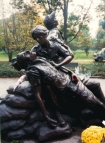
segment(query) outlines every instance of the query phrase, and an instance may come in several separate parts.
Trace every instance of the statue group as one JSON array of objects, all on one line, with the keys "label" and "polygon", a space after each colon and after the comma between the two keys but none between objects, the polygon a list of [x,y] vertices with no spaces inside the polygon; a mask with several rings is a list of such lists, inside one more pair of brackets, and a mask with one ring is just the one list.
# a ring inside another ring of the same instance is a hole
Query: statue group
[{"label": "statue group", "polygon": [[65,44],[64,39],[61,33],[57,28],[58,22],[55,15],[55,12],[50,13],[52,14],[46,16],[44,20],[45,27],[41,25],[37,25],[31,32],[32,38],[38,42],[38,45],[34,46],[30,51],[24,51],[18,54],[16,58],[12,59],[11,64],[16,70],[21,71],[22,75],[19,79],[14,87],[9,87],[7,90],[7,95],[1,100],[0,107],[1,129],[1,135],[2,139],[9,140],[32,138],[36,138],[39,142],[43,142],[56,138],[60,138],[63,136],[70,136],[77,124],[78,124],[85,128],[91,125],[98,125],[103,126],[102,122],[105,118],[105,98],[100,86],[100,83],[89,78],[81,77],[77,76],[74,72],[69,69],[65,68],[65,64],[71,62],[74,57],[73,53],[68,45]]}]

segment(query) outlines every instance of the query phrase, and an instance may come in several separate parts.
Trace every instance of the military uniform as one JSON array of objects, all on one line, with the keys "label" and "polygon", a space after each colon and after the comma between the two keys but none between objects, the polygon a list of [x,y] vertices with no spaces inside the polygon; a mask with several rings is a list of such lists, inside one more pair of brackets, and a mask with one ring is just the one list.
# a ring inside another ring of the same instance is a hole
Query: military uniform
[{"label": "military uniform", "polygon": [[57,28],[54,28],[50,30],[49,31],[47,38],[49,40],[53,39],[51,38],[53,37],[57,39],[59,39],[63,42],[64,42],[64,38],[62,34]]},{"label": "military uniform", "polygon": [[44,45],[43,48],[40,44],[38,45],[33,47],[31,51],[36,52],[37,56],[43,57],[47,59],[48,60],[54,61],[55,63],[59,63],[60,62],[59,59],[62,58],[64,59],[68,56],[72,56],[72,54],[70,54],[68,50],[67,50],[62,46],[59,44],[55,42],[55,43],[51,41],[50,42],[50,47],[48,48],[47,49]]},{"label": "military uniform", "polygon": [[[39,85],[43,86],[44,85],[49,85],[57,90],[61,93],[66,93],[67,90],[68,94],[72,91],[77,94],[74,94],[83,101],[86,105],[88,107],[93,110],[94,110],[94,112],[98,114],[100,118],[105,119],[105,115],[102,113],[105,112],[105,106],[89,89],[80,81],[82,80],[76,81],[78,82],[73,82],[71,79],[70,75],[67,74],[56,69],[50,64],[45,60],[43,59],[37,59],[30,64],[27,69],[27,76],[29,81],[34,88]],[[72,96],[71,94],[68,96]]]}]

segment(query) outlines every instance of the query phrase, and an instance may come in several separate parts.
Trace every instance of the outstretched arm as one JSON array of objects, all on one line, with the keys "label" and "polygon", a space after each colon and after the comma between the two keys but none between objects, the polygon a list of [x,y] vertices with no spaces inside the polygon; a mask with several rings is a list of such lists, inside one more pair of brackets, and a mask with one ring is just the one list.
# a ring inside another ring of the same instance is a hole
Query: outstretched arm
[{"label": "outstretched arm", "polygon": [[24,81],[26,80],[26,75],[22,75],[18,80],[15,86],[14,87],[13,91],[15,91],[15,90],[19,84],[20,84]]},{"label": "outstretched arm", "polygon": [[73,58],[73,56],[67,56],[62,62],[58,63],[58,64],[52,61],[51,64],[55,66],[56,68],[59,67],[60,67],[69,63],[70,63]]},{"label": "outstretched arm", "polygon": [[56,127],[57,126],[57,122],[49,117],[45,108],[45,106],[42,100],[41,95],[41,85],[40,85],[34,88],[34,90],[35,100],[36,98],[37,102],[39,105],[43,115],[47,121],[51,126]]}]

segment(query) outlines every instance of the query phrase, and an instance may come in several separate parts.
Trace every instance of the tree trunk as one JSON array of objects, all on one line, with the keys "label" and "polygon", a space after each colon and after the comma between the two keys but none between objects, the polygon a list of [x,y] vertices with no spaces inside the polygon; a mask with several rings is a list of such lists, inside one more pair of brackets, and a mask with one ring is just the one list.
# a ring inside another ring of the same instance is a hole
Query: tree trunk
[{"label": "tree trunk", "polygon": [[64,8],[63,12],[64,20],[64,37],[66,43],[67,40],[67,23],[68,11],[68,0],[64,0]]},{"label": "tree trunk", "polygon": [[12,51],[8,51],[8,53],[9,63],[12,59]]}]

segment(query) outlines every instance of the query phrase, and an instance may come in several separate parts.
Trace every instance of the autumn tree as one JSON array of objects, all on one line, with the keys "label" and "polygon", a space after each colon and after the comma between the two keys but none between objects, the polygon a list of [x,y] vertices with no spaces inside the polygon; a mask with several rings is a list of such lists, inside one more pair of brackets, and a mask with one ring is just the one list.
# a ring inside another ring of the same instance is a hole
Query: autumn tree
[{"label": "autumn tree", "polygon": [[97,17],[98,16],[100,20],[99,25],[97,32],[96,38],[97,40],[97,44],[96,45],[97,49],[101,49],[105,47],[105,37],[104,39],[105,35],[105,0],[101,0],[99,5],[98,5],[96,9],[97,13]]},{"label": "autumn tree", "polygon": [[[38,24],[43,24],[43,19],[36,13],[36,9],[39,8],[38,5],[33,5],[35,6],[27,6],[27,10],[23,8],[22,9],[21,11],[18,10],[14,13],[7,19],[3,19],[2,30],[3,28],[2,37],[2,46],[5,47],[6,50],[4,51],[8,54],[9,60],[10,62],[12,58],[13,51],[16,51],[28,49],[32,48],[35,42],[31,37],[30,31],[31,33],[32,28]],[[12,4],[14,10],[14,7],[16,11],[16,8],[14,4],[14,3],[11,3],[11,6]],[[16,5],[16,1],[14,1],[15,2]]]},{"label": "autumn tree", "polygon": [[[55,10],[62,10],[63,16],[63,31],[65,40],[67,41],[68,35],[67,37],[68,25],[68,18],[70,15],[68,11],[68,7],[71,3],[71,6],[73,6],[72,4],[73,0],[37,0],[38,3],[42,4],[44,8],[46,13],[48,14]],[[83,6],[79,5],[81,6],[78,6],[78,8],[74,10],[77,14],[79,10],[81,14],[80,15],[81,23],[77,23],[80,24],[79,28],[77,32],[74,36],[71,41],[76,37],[81,28],[83,23],[87,17],[88,16],[88,12],[92,4],[93,0],[90,0],[90,5],[87,9]],[[75,28],[75,25],[71,25],[74,26]],[[34,0],[33,1],[34,3]]]},{"label": "autumn tree", "polygon": [[97,43],[96,44],[96,48],[100,50],[101,49],[105,47],[105,30],[104,30],[102,25],[101,24],[100,22],[97,32],[96,37]]},{"label": "autumn tree", "polygon": [[[69,5],[73,6],[73,0],[30,0],[31,5],[30,6],[28,1],[27,0],[28,4],[26,5],[27,4],[23,1],[25,0],[14,0],[18,2],[14,2],[15,4],[19,10],[23,10],[21,9],[27,10],[27,7],[30,7],[39,4],[41,4],[39,5],[43,7],[38,11],[38,9],[36,10],[35,11],[39,13],[43,11],[41,10],[44,9],[43,14],[45,15],[51,13],[51,12],[56,10],[60,12],[61,10],[63,14],[63,29],[64,37],[67,43],[68,33],[67,35],[68,27],[69,26],[71,25],[68,25],[68,17],[73,15],[69,13],[68,10]],[[89,22],[89,20],[88,16],[89,10],[92,4],[93,0],[90,0],[90,4],[88,8],[87,9],[84,5],[82,6],[83,5],[78,5],[77,8],[74,9],[75,13],[76,13],[75,15],[78,17],[80,18],[77,18],[76,23],[78,23],[79,27],[78,25],[79,28],[77,32],[77,34],[76,32],[73,38],[72,36],[71,42],[78,34],[78,33],[81,29],[84,22],[85,21]],[[71,27],[74,27],[72,26],[76,27],[76,26],[73,22]],[[79,15],[76,15],[77,14],[79,13]]]}]

